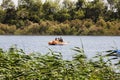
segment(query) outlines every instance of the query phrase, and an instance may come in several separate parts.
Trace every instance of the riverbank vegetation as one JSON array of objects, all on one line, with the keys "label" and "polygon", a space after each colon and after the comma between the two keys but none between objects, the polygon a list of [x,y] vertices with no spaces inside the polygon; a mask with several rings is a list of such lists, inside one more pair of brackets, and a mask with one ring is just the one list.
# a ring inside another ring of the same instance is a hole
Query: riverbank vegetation
[{"label": "riverbank vegetation", "polygon": [[97,0],[90,1],[84,0],[78,0],[74,1],[70,0],[63,0],[63,2],[60,1],[62,0],[57,0],[51,1],[53,0],[46,0],[43,4],[42,0],[18,0],[18,4],[16,7],[15,4],[11,1],[13,0],[3,0],[2,4],[0,6],[0,34],[6,34],[25,35],[120,35],[120,0],[105,0],[107,1]]},{"label": "riverbank vegetation", "polygon": [[[119,80],[120,78],[120,63],[116,64],[117,65],[112,64],[111,59],[106,60],[105,57],[100,54],[96,55],[97,56],[93,57],[97,59],[88,60],[84,52],[84,50],[78,47],[76,47],[72,50],[76,51],[76,54],[74,55],[72,60],[66,60],[62,58],[62,54],[58,52],[59,53],[54,52],[51,50],[46,54],[35,53],[31,53],[27,54],[21,49],[16,49],[18,48],[11,47],[9,50],[5,51],[2,49],[0,49],[0,80]],[[108,52],[110,52],[109,50]]]}]

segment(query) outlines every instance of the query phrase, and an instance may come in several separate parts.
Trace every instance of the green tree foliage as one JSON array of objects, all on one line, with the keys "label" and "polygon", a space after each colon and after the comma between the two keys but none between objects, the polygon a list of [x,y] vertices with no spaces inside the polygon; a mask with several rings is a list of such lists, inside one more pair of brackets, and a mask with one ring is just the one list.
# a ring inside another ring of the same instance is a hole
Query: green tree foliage
[{"label": "green tree foliage", "polygon": [[42,4],[41,0],[19,0],[19,1],[18,5],[19,3],[18,8],[18,15],[19,13],[18,17],[20,17],[24,20],[28,20],[27,19],[34,22],[39,22],[41,17],[42,17],[43,14],[42,9]]},{"label": "green tree foliage", "polygon": [[61,9],[55,16],[56,19],[60,22],[64,22],[66,20],[70,20],[71,17],[67,9]]},{"label": "green tree foliage", "polygon": [[15,6],[12,0],[3,0],[2,4],[1,4],[4,9],[12,8],[16,7]]},{"label": "green tree foliage", "polygon": [[71,14],[72,12],[71,17],[72,15],[72,19],[83,19],[85,16],[85,10],[84,10],[86,6],[86,1],[84,0],[78,0],[75,5],[76,7],[72,10]]},{"label": "green tree foliage", "polygon": [[31,7],[29,11],[30,12],[29,16],[29,20],[35,22],[39,22],[41,17],[43,16],[42,8],[42,4],[41,0],[35,0],[37,1],[34,0],[33,5],[30,5]]},{"label": "green tree foliage", "polygon": [[[43,4],[42,0],[18,0],[18,6],[15,7],[14,2],[13,4],[12,0],[3,0],[2,4],[0,6],[0,23],[5,24],[11,27],[14,26],[16,26],[17,30],[15,33],[16,34],[50,34],[69,35],[67,34],[80,35],[85,35],[89,34],[94,35],[117,35],[115,34],[119,33],[119,26],[116,26],[119,24],[120,16],[120,1],[118,0],[107,0],[108,2],[108,4],[107,4],[102,0],[91,0],[93,1],[81,0],[74,1],[68,0],[63,0],[63,2],[62,2],[59,0],[46,0]],[[114,25],[109,26],[109,24],[113,24],[111,23],[117,23],[113,26]],[[116,28],[115,29],[115,31],[112,31],[112,27]],[[66,27],[68,31],[63,30],[65,29]],[[97,33],[97,31],[98,30],[101,32]],[[74,22],[74,26],[73,24],[70,24]],[[48,23],[49,21],[50,25]],[[37,31],[39,32],[34,32]],[[27,29],[28,27],[28,31]],[[33,32],[32,30],[33,28]],[[42,30],[43,28],[43,32]]]},{"label": "green tree foliage", "polygon": [[59,11],[59,7],[58,3],[59,5],[59,1],[52,2],[54,1],[50,0],[46,0],[46,1],[43,5],[43,7],[44,19],[50,20],[54,20],[54,15],[57,14],[55,13]]},{"label": "green tree foliage", "polygon": [[5,12],[2,7],[1,5],[0,7],[0,22],[1,24],[4,20],[5,16]]},{"label": "green tree foliage", "polygon": [[85,15],[83,10],[77,10],[79,11],[75,11],[74,15],[74,19],[83,19]]},{"label": "green tree foliage", "polygon": [[96,22],[97,21],[99,17],[103,16],[104,12],[103,12],[105,8],[103,1],[99,0],[95,0],[91,2],[88,2],[88,4],[86,10],[85,17],[87,18],[91,18],[92,20]]},{"label": "green tree foliage", "polygon": [[117,0],[116,4],[116,8],[117,12],[116,10],[117,15],[117,19],[118,17],[120,20],[120,5],[119,7],[120,3],[120,0]]},{"label": "green tree foliage", "polygon": [[68,8],[69,10],[70,4],[70,0],[64,0],[63,2],[63,6],[64,8]]},{"label": "green tree foliage", "polygon": [[10,8],[12,9],[7,9],[6,12],[5,16],[4,23],[13,25],[16,24],[17,20],[16,22],[16,12],[15,8]]},{"label": "green tree foliage", "polygon": [[78,10],[79,9],[83,9],[85,6],[85,2],[86,4],[85,0],[78,0],[76,3],[76,9]]},{"label": "green tree foliage", "polygon": [[107,0],[107,1],[110,6],[110,8],[109,6],[110,10],[114,11],[115,7],[116,4],[118,0]]},{"label": "green tree foliage", "polygon": [[2,4],[1,5],[5,12],[4,17],[4,21],[2,22],[8,24],[12,24],[16,23],[16,13],[15,6],[12,0],[3,0]]}]

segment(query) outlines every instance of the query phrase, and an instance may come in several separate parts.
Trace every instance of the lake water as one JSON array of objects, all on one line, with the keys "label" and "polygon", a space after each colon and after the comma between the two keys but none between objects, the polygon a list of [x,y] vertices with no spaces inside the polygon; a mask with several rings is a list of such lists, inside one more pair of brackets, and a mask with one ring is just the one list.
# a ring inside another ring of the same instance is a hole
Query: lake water
[{"label": "lake water", "polygon": [[[120,36],[60,36],[65,40],[63,41],[69,42],[69,44],[61,46],[60,45],[54,46],[47,45],[49,44],[47,43],[57,37],[61,37],[59,36],[0,36],[0,48],[4,48],[2,49],[6,50],[12,46],[13,45],[17,45],[17,47],[22,49],[28,54],[32,52],[39,52],[43,54],[47,53],[48,51],[49,53],[49,48],[53,50],[54,51],[63,53],[62,54],[64,59],[71,59],[72,57],[76,52],[75,52],[71,49],[75,47],[79,47],[81,48],[83,43],[85,54],[86,54],[88,58],[92,58],[97,52],[100,52],[117,48],[120,49]],[[82,45],[81,43],[82,40]]]}]

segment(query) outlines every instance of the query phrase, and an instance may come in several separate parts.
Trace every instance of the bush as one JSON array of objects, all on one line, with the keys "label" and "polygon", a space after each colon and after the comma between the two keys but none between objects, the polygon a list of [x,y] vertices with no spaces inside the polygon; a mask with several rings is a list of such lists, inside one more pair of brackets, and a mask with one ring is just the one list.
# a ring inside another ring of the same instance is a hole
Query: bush
[{"label": "bush", "polygon": [[16,30],[16,26],[14,25],[9,25],[1,24],[0,22],[0,30],[1,34],[14,34],[14,33]]},{"label": "bush", "polygon": [[42,20],[38,23],[34,23],[28,20],[26,21],[22,21],[18,22],[18,25],[20,26],[21,24],[21,27],[19,27],[17,25],[17,29],[15,25],[0,24],[0,34],[14,34],[19,35],[17,34],[22,35],[119,35],[120,33],[120,22],[118,21],[110,21],[112,22],[108,21],[106,22],[102,19],[98,20],[95,24],[91,19],[82,20],[77,19],[75,20],[68,21],[68,20],[65,21],[60,23],[56,21],[42,21]]},{"label": "bush", "polygon": [[51,50],[46,54],[42,55],[38,53],[32,53],[27,55],[22,49],[18,49],[14,47],[12,47],[7,51],[2,51],[4,50],[0,49],[0,79],[3,80],[89,80],[95,80],[93,79],[100,80],[119,80],[120,78],[120,74],[119,74],[116,72],[115,72],[113,67],[112,66],[111,68],[112,64],[107,64],[111,62],[108,61],[104,62],[104,57],[100,54],[97,55],[95,60],[88,60],[84,52],[84,50],[78,47],[75,47],[73,50],[77,52],[76,56],[75,54],[72,60],[64,60],[62,57],[61,53],[56,53]]}]

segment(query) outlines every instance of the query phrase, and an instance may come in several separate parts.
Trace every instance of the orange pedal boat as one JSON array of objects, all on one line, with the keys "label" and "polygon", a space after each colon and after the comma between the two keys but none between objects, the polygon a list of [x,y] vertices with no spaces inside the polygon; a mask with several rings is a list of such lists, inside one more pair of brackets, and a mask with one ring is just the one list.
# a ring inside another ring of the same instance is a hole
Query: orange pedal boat
[{"label": "orange pedal boat", "polygon": [[53,40],[53,41],[48,42],[49,45],[64,45],[69,43],[66,42],[62,42]]}]

